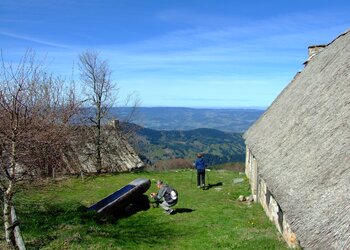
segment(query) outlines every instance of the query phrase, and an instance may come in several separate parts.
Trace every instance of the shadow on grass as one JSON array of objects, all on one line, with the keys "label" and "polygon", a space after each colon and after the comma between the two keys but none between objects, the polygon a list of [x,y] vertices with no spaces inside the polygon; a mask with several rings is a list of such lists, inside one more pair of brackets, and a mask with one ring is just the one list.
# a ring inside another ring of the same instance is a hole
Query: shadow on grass
[{"label": "shadow on grass", "polygon": [[81,217],[83,220],[86,219],[90,219],[94,220],[97,224],[103,224],[107,223],[110,224],[114,224],[120,219],[129,217],[141,211],[145,211],[149,209],[150,207],[150,202],[148,198],[148,196],[143,194],[135,198],[131,203],[114,210],[113,209],[113,213],[98,213],[95,211],[90,211],[85,207],[80,208],[82,213]]},{"label": "shadow on grass", "polygon": [[195,210],[188,208],[178,208],[174,209],[175,213],[190,213],[194,211],[195,211]]},{"label": "shadow on grass", "polygon": [[[160,221],[157,216],[155,217],[149,213],[138,216],[132,216],[141,211],[147,211],[150,207],[150,202],[147,195],[142,195],[132,202],[134,203],[128,205],[124,210],[115,211],[115,214],[101,215],[97,214],[96,212],[92,214],[92,219],[96,224],[92,224],[90,219],[90,225],[87,231],[88,235],[98,239],[99,238],[107,239],[110,241],[114,241],[117,246],[128,248],[137,248],[138,244],[140,243],[152,246],[164,246],[168,241],[172,239],[173,231],[171,225],[166,225]],[[88,211],[84,213],[87,215],[93,211]]]},{"label": "shadow on grass", "polygon": [[209,184],[204,187],[204,190],[207,190],[214,187],[221,186],[224,184],[221,182],[219,182],[215,184]]}]

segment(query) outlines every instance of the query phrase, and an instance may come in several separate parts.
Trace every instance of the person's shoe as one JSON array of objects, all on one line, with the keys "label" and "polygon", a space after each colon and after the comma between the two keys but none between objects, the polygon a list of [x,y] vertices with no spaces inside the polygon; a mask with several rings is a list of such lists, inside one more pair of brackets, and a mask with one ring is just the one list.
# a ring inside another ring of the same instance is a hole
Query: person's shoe
[{"label": "person's shoe", "polygon": [[173,209],[169,209],[168,211],[167,209],[167,214],[170,215],[172,214],[174,210]]},{"label": "person's shoe", "polygon": [[197,187],[198,189],[202,187],[198,185]]}]

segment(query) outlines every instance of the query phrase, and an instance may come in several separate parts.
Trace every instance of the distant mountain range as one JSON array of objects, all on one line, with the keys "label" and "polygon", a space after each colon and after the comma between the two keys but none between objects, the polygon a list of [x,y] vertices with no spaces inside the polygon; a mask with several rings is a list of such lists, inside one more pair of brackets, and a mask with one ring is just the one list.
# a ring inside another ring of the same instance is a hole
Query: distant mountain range
[{"label": "distant mountain range", "polygon": [[[149,108],[143,107],[137,108],[132,120],[127,120],[133,110],[132,108],[119,107],[117,108],[111,108],[109,116],[104,118],[106,123],[111,119],[117,119],[121,121],[121,124],[128,124],[136,130],[139,138],[134,146],[143,160],[152,164],[158,161],[164,161],[175,159],[182,159],[193,160],[198,152],[204,152],[206,161],[209,165],[213,165],[231,162],[243,162],[245,159],[245,146],[242,134],[263,114],[264,110],[258,109],[205,109],[165,107],[159,107]],[[94,116],[93,108],[85,108],[83,117]]]},{"label": "distant mountain range", "polygon": [[[189,108],[167,107],[154,107],[150,108],[144,107],[136,108],[136,112],[134,118],[130,122],[134,123],[143,127],[158,130],[191,130],[201,128],[215,129],[226,132],[244,132],[263,114],[264,110],[260,109],[229,109]],[[129,116],[132,109],[123,107],[124,108],[112,108],[110,111],[110,115],[115,118],[122,120]]]}]

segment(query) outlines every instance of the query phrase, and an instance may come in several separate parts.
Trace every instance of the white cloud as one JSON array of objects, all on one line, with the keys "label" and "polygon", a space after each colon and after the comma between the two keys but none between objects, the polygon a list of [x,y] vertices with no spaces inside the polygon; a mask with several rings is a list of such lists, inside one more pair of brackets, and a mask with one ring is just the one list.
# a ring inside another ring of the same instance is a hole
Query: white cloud
[{"label": "white cloud", "polygon": [[66,45],[50,41],[29,36],[21,35],[9,32],[0,31],[0,35],[3,36],[10,38],[16,38],[14,39],[25,40],[23,41],[34,43],[38,45],[43,45],[52,47],[57,48],[62,48],[69,49],[70,47]]}]

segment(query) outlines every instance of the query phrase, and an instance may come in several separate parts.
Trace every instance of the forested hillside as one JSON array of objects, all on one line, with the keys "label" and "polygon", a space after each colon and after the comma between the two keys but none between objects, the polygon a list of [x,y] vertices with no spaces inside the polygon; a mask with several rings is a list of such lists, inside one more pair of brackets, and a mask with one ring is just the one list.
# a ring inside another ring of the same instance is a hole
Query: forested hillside
[{"label": "forested hillside", "polygon": [[[140,156],[145,162],[153,164],[161,160],[178,159],[186,159],[193,160],[197,152],[204,152],[207,162],[211,165],[233,162],[244,162],[245,158],[245,145],[241,135],[261,116],[264,111],[263,109],[214,109],[202,108],[198,109],[192,108],[168,107],[152,107],[154,108],[140,107],[135,109],[126,107],[115,107],[110,110],[109,118],[105,118],[105,122],[111,119],[119,120],[121,124],[132,124],[140,138],[134,145]],[[84,112],[88,113],[92,112],[90,108],[86,108]],[[132,117],[131,121],[128,117]]]},{"label": "forested hillside", "polygon": [[144,128],[140,128],[137,132],[141,139],[138,144],[138,150],[141,157],[153,163],[159,160],[164,160],[178,158],[191,159],[195,158],[196,153],[201,152],[205,152],[205,157],[209,165],[219,164],[229,162],[233,162],[244,161],[245,157],[245,148],[241,133],[228,133],[213,129],[199,129],[184,131],[160,131]]}]

